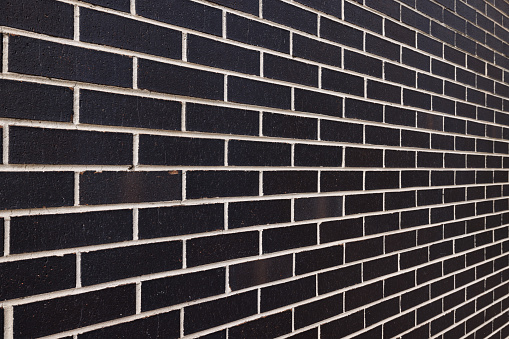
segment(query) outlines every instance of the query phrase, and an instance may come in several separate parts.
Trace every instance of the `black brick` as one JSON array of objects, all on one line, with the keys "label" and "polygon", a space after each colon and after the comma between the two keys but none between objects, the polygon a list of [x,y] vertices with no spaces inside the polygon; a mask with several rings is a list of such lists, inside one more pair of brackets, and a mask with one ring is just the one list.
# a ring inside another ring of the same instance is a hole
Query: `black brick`
[{"label": "black brick", "polygon": [[268,229],[263,231],[263,253],[269,253],[295,248],[316,245],[317,241],[316,229],[318,225],[314,224],[307,224],[295,226]]}]

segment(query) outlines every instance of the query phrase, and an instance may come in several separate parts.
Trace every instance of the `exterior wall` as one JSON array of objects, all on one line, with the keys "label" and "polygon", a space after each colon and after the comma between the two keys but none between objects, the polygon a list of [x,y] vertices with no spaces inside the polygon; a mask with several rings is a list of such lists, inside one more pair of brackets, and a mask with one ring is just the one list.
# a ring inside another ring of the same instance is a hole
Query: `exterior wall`
[{"label": "exterior wall", "polygon": [[508,316],[509,132],[509,3],[503,0],[87,0],[5,0],[0,3],[0,22],[2,66],[0,77],[0,119],[3,162],[0,166],[0,307],[5,339],[47,336],[73,338],[300,338],[504,338],[509,336]]}]

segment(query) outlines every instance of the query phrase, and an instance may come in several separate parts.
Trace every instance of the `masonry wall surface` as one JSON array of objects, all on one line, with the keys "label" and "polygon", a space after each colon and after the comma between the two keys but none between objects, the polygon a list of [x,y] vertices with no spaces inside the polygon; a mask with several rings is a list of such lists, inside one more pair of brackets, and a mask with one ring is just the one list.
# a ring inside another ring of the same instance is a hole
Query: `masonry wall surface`
[{"label": "masonry wall surface", "polygon": [[509,232],[509,1],[493,0],[1,0],[0,5],[1,60],[0,89],[1,160],[0,169],[0,326],[4,338],[250,338],[508,338]]}]

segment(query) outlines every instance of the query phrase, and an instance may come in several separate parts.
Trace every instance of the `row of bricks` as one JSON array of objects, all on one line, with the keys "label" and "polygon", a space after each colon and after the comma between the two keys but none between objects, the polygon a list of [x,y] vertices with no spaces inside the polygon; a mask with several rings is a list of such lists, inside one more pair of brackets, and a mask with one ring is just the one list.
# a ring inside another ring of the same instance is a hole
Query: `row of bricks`
[{"label": "row of bricks", "polygon": [[[270,113],[265,113],[260,121],[260,112],[232,108],[190,103],[185,103],[185,126],[182,126],[182,103],[178,102],[83,90],[79,90],[79,122],[87,124],[148,128],[166,130],[184,130],[201,132],[251,135],[303,139],[317,139],[319,133],[322,140],[362,143],[366,134],[366,143],[412,147],[430,148],[430,134],[416,131],[400,131],[395,129],[327,120],[321,120],[320,133],[317,119]],[[332,98],[319,93],[296,89],[294,94],[296,110],[356,119],[364,119],[391,124],[476,136],[494,138],[509,138],[509,129],[498,126],[409,110],[352,99]],[[74,119],[73,91],[68,88],[4,80],[0,80],[0,89],[6,89],[1,97],[5,104],[1,110],[0,115],[7,118],[70,122]],[[456,103],[459,116],[505,125],[509,125],[507,114],[471,105]],[[454,143],[453,136],[431,135],[431,147],[436,148],[452,149]],[[460,149],[471,151],[475,150],[474,139],[460,138],[463,144]],[[507,153],[507,145],[497,140],[494,145],[496,153]],[[494,142],[477,139],[477,143],[487,144]],[[491,152],[488,146],[478,150]],[[281,125],[293,125],[293,128],[282,128]],[[15,94],[6,88],[16,89]]]},{"label": "row of bricks", "polygon": [[[412,290],[366,309],[367,327],[387,317],[420,305],[451,291],[456,288],[456,292],[417,309],[417,324],[422,323],[473,298],[479,297],[471,303],[451,311],[456,314],[455,321],[460,321],[466,317],[465,309],[474,306],[473,311],[479,310],[504,297],[507,293],[507,270],[499,272],[504,266],[499,264],[487,269],[480,266],[437,280],[442,275],[442,262],[421,268],[422,274],[417,273],[417,286],[415,272],[409,272],[384,280],[372,283],[346,291],[344,295],[344,303],[342,293],[304,305],[295,308],[296,328],[301,328],[332,316],[364,306],[403,291],[403,287]],[[228,297],[184,308],[184,328],[186,335],[223,324],[261,312],[265,312],[316,297],[317,285],[325,281],[315,276],[310,276],[280,284],[261,288],[261,303],[258,307],[258,295],[256,290],[233,295]],[[73,305],[87,303],[87,307],[95,301],[110,304],[109,300],[116,300],[113,309],[123,312],[113,312],[116,316],[134,314],[134,285],[126,285],[118,287],[21,305],[14,307],[14,333],[32,336],[48,334],[75,328],[75,318],[67,316],[59,317],[59,323],[54,326],[28,326],[27,320],[42,324],[51,322],[49,315],[61,308],[72,312]],[[159,296],[164,295],[171,305],[224,293],[225,275],[224,267],[185,275],[154,280],[142,283],[142,308],[148,304],[148,309],[168,306]],[[325,273],[341,274],[342,279],[338,282],[350,287],[361,280],[360,265]],[[79,320],[81,326],[107,320],[112,314],[100,314],[94,313],[95,317],[83,317]],[[215,281],[214,290],[204,291],[202,281]],[[222,317],[210,317],[210,311],[221,309]],[[236,307],[237,301],[243,306],[244,313]],[[507,262],[507,256],[483,265],[491,264],[502,259]],[[415,288],[431,280],[436,282]],[[232,272],[243,267],[231,268]],[[143,304],[145,294],[148,300]],[[472,284],[476,277],[480,280]],[[47,312],[37,312],[42,308]],[[330,311],[318,311],[325,308]],[[198,312],[201,317],[194,317]]]},{"label": "row of bricks", "polygon": [[[429,134],[420,132],[406,131],[392,130],[387,128],[367,126],[363,137],[361,126],[322,122],[321,129],[327,137],[330,132],[329,127],[343,127],[348,131],[355,131],[355,127],[360,127],[358,138],[352,133],[349,139],[364,138],[367,144],[399,146],[414,147],[430,149],[478,152],[474,154],[462,154],[458,152],[434,152],[346,147],[296,143],[296,144],[238,140],[230,140],[165,136],[141,135],[137,136],[136,147],[133,154],[133,136],[129,134],[53,129],[45,129],[13,126],[9,127],[8,152],[8,163],[14,164],[91,165],[132,165],[135,152],[137,156],[137,165],[192,166],[284,166],[339,167],[440,168],[507,168],[509,158],[501,156],[483,155],[477,153],[494,153],[507,154],[509,144],[480,139],[457,137],[432,134],[430,143]],[[267,129],[288,131],[288,128],[276,116],[264,115]],[[307,129],[313,129],[314,126],[301,125]],[[111,149],[106,154],[103,149]]]},{"label": "row of bricks", "polygon": [[[124,172],[96,172],[88,171],[79,174],[79,203],[85,205],[135,203],[222,197],[257,196],[261,194],[260,189],[266,195],[298,193],[318,193],[318,171],[276,171],[268,172],[246,171],[187,171],[183,183],[182,173],[178,171]],[[73,172],[1,172],[0,181],[5,189],[0,197],[0,206],[4,209],[18,209],[65,206],[74,206],[75,176]],[[393,192],[362,194],[352,194],[345,197],[345,214],[367,213],[384,210],[416,207],[416,195],[414,191],[408,192]],[[450,201],[463,201],[465,197],[465,190],[448,189],[446,193],[440,189],[418,191],[419,204],[440,204],[444,193]],[[363,187],[353,187],[350,183],[341,181],[357,177],[362,179],[362,173],[349,172],[341,178],[342,172],[336,172],[324,177],[323,181],[331,180],[331,187],[323,190],[338,191],[359,190]],[[429,171],[404,171],[408,179],[402,187],[425,187],[429,185]],[[494,209],[494,201],[477,202],[479,212],[488,213]],[[467,196],[485,198],[485,187],[469,188]],[[502,186],[486,188],[487,196],[496,197],[502,195]],[[376,180],[392,174],[387,172],[377,173],[367,174]],[[492,176],[489,172],[479,176],[484,181],[491,181]],[[447,216],[452,215],[454,206],[447,206],[444,211]],[[475,172],[464,172],[466,180],[470,177],[475,181]],[[371,189],[384,188],[384,184],[374,183]],[[496,203],[497,208],[502,208],[504,203]],[[400,188],[399,184],[394,183],[394,188]],[[507,195],[507,189],[503,189],[503,194]],[[185,184],[185,198],[182,189]],[[261,172],[264,180],[260,180]],[[337,197],[338,202],[343,198]],[[401,201],[404,197],[407,201]]]},{"label": "row of bricks", "polygon": [[[133,64],[131,58],[104,52],[91,50],[18,36],[11,36],[9,40],[9,72],[21,73],[124,87],[133,87]],[[176,94],[215,100],[223,100],[226,94],[229,101],[286,109],[290,109],[292,105],[292,88],[285,86],[232,76],[228,77],[227,94],[225,90],[225,76],[221,74],[148,60],[140,59],[137,66],[137,84],[139,88],[164,93]],[[454,115],[456,111],[455,101],[439,97],[426,93],[370,80],[366,83],[363,78],[329,69],[322,69],[319,75],[317,66],[303,64],[296,61],[275,56],[265,55],[265,59],[270,59],[265,65],[268,71],[265,75],[277,79],[312,86],[318,86],[318,79],[321,78],[321,87],[330,91],[363,96],[366,89],[370,98],[392,102],[429,110],[433,109]],[[451,85],[449,93],[468,102],[500,110],[504,107],[502,98],[473,89],[458,85]],[[383,65],[382,61],[355,53],[347,53],[353,69],[381,77]],[[341,112],[336,112],[340,98],[326,94],[318,95],[308,91],[309,95],[327,100],[315,112],[328,111],[330,115],[341,116]],[[55,70],[44,65],[54,64],[63,48],[70,56],[66,65],[59,61],[60,67]],[[422,76],[421,87],[428,89],[436,83],[437,78]],[[497,83],[494,91],[499,95],[509,92],[508,86]],[[412,55],[411,60],[419,62],[418,58]],[[261,96],[257,91],[271,95]],[[380,98],[380,92],[387,94]],[[169,78],[179,80],[169,82]],[[377,69],[372,67],[378,63]],[[44,54],[38,54],[42,49]],[[81,60],[78,65],[75,60]]]},{"label": "row of bricks", "polygon": [[[384,5],[378,5],[370,0],[368,5],[382,11],[396,19],[402,22],[455,46],[455,35],[466,34],[478,41],[462,36],[463,41],[461,46],[465,50],[493,62],[496,53],[480,44],[485,44],[500,52],[507,48],[507,31],[496,22],[458,1],[458,10],[465,19],[428,1],[418,1],[417,10],[439,21],[430,20],[412,9],[404,6],[400,11],[399,4],[393,1]],[[175,6],[178,10],[167,11],[167,7],[138,1],[136,11],[142,16],[219,36],[223,35],[234,40],[288,53],[290,49],[290,35],[288,31],[231,14],[227,14],[226,25],[227,31],[223,32],[223,16],[221,10],[188,1],[181,1]],[[162,46],[154,41],[178,42],[180,38],[173,30],[83,8],[80,12],[80,40],[112,45],[118,47],[132,49],[152,54],[176,57],[168,54],[168,46],[180,44],[167,44]],[[317,36],[319,26],[321,37],[357,48],[363,49],[361,31],[341,24],[285,2],[274,0],[264,0],[263,5],[263,13],[264,19]],[[74,34],[74,8],[69,4],[45,2],[38,3],[40,18],[36,15],[23,15],[33,1],[25,0],[26,3],[18,2],[10,3],[7,9],[9,14],[1,24],[67,38],[72,38]],[[344,18],[347,22],[386,36],[401,43],[415,46],[416,32],[355,5],[349,2],[344,3]],[[102,32],[114,31],[118,27],[127,27],[123,34],[140,31],[147,31],[150,39],[127,40],[122,37],[107,37]],[[337,16],[341,14],[341,2],[333,6]],[[182,20],[189,15],[193,16],[196,20]],[[253,1],[254,8],[258,13],[259,5]],[[505,62],[502,55],[497,53],[497,58]],[[262,39],[270,34],[273,39]],[[443,26],[443,23],[450,26],[452,30]],[[500,21],[507,17],[499,16]],[[340,32],[348,34],[335,35]]]},{"label": "row of bricks", "polygon": [[[306,198],[294,200],[295,208],[292,215],[292,204],[290,200],[275,200],[229,203],[226,216],[223,204],[166,207],[146,209],[139,209],[137,221],[137,239],[150,239],[194,234],[262,225],[288,223],[292,221],[292,216],[297,221],[302,221],[321,218],[334,218],[341,214],[340,197],[330,198]],[[10,254],[17,254],[98,245],[133,240],[133,215],[131,210],[108,211],[17,217],[11,217],[8,237]],[[309,237],[307,245],[315,245],[319,235],[320,243],[325,243],[357,238],[368,235],[407,229],[442,221],[437,219],[437,209],[422,208],[405,212],[320,222],[318,234],[315,224],[290,228],[285,239],[291,245],[286,249],[298,247],[299,243],[289,240],[295,232],[296,241],[301,238],[298,234],[304,234]],[[507,222],[507,215],[497,214],[446,224],[443,233],[445,237],[450,237],[482,230],[482,226],[488,229],[497,227]],[[418,233],[421,240],[427,237],[439,240],[442,226],[437,226],[418,232],[413,230],[386,237],[385,242],[391,242],[393,250],[415,245],[415,238]],[[457,219],[471,218],[476,215],[475,202],[456,206]],[[495,201],[495,213],[507,210],[507,199]],[[502,229],[494,234],[497,240],[507,234],[507,230]],[[317,208],[320,203],[327,207],[324,212]],[[284,234],[284,227],[268,233],[278,232]],[[114,230],[107,227],[110,223],[116,226]],[[62,225],[57,229],[53,228],[55,224]],[[426,242],[419,240],[419,245]]]},{"label": "row of bricks", "polygon": [[[461,237],[465,231],[452,229],[452,224],[368,239],[349,242],[343,245],[326,247],[306,251],[305,247],[317,245],[315,224],[263,230],[261,237],[258,231],[212,236],[186,240],[184,255],[182,241],[162,242],[86,252],[80,254],[80,270],[79,286],[86,286],[151,274],[166,272],[242,258],[259,256],[261,247],[263,255],[302,247],[304,251],[296,253],[293,260],[291,254],[233,265],[229,271],[229,289],[238,290],[291,277],[340,266],[346,263],[362,261],[362,270],[361,264],[351,265],[321,274],[324,286],[319,288],[320,293],[327,293],[353,285],[415,267],[463,252],[472,251],[461,256],[445,260],[443,264],[446,273],[483,262],[482,266],[486,274],[493,272],[492,264],[483,261],[509,251],[509,243],[504,240],[507,235],[507,226],[485,231]],[[0,295],[1,300],[15,299],[32,295],[57,291],[75,287],[76,259],[74,253],[61,256],[6,262],[0,265],[9,277],[6,287]],[[418,285],[443,275],[442,262],[415,269]],[[158,300],[159,290],[149,302],[161,307],[181,303],[174,300]],[[191,286],[192,282],[172,284],[176,278],[170,278],[170,286]],[[213,288],[224,292],[224,286],[212,284]],[[251,274],[261,270],[265,273],[261,277]],[[192,280],[197,275],[191,272],[188,279]],[[383,258],[368,260],[369,258],[381,256],[385,253]],[[447,226],[448,234],[443,230]],[[205,279],[194,279],[201,282]]]}]

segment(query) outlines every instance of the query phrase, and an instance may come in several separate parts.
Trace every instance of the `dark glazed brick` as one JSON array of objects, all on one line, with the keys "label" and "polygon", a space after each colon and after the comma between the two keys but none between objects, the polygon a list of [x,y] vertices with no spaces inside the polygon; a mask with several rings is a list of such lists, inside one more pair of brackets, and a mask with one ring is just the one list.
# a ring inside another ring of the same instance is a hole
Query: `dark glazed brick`
[{"label": "dark glazed brick", "polygon": [[264,54],[264,77],[295,83],[316,87],[318,86],[318,67],[316,66],[269,54]]},{"label": "dark glazed brick", "polygon": [[263,135],[267,136],[288,138],[305,139],[317,139],[317,119],[290,116],[279,114],[263,113]]},{"label": "dark glazed brick", "polygon": [[365,235],[370,235],[378,233],[382,233],[392,231],[399,229],[399,213],[395,213],[391,214],[387,214],[372,216],[366,216],[365,218],[364,227],[365,231]]},{"label": "dark glazed brick", "polygon": [[386,40],[382,39],[370,34],[366,34],[366,51],[392,60],[399,61],[400,59],[400,46]]},{"label": "dark glazed brick", "polygon": [[384,32],[386,36],[390,38],[413,47],[415,46],[416,38],[416,32],[409,29],[401,25],[389,20],[385,20],[385,26]]},{"label": "dark glazed brick", "polygon": [[80,114],[79,119],[81,123],[114,126],[137,127],[144,128],[168,130],[179,130],[181,126],[181,116],[182,104],[179,102],[116,94],[111,93],[82,90],[80,92]]},{"label": "dark glazed brick", "polygon": [[361,237],[363,234],[363,218],[355,218],[353,219],[346,219],[334,221],[324,222],[320,224],[320,239],[321,243],[324,243],[352,238]]},{"label": "dark glazed brick", "polygon": [[11,36],[9,40],[9,72],[20,73],[55,78],[123,87],[132,87],[132,61],[130,57],[66,45],[18,36]]},{"label": "dark glazed brick", "polygon": [[9,131],[10,142],[9,147],[9,162],[20,164],[50,164],[61,165],[74,164],[97,165],[124,165],[132,163],[132,136],[127,134],[115,133],[37,128],[33,128],[12,126]]},{"label": "dark glazed brick", "polygon": [[182,268],[182,241],[175,241],[126,247],[83,253],[81,256],[81,278],[84,286],[95,284],[137,276],[179,269]]},{"label": "dark glazed brick", "polygon": [[74,16],[74,10],[72,5],[50,0],[7,0],[2,5],[2,9],[3,13],[0,19],[0,26],[5,26],[55,36],[66,38],[73,38]]},{"label": "dark glazed brick", "polygon": [[138,88],[165,93],[219,100],[223,100],[224,90],[224,76],[220,74],[168,64],[153,61],[144,59],[140,59],[138,69]]},{"label": "dark glazed brick", "polygon": [[136,2],[136,13],[141,16],[167,23],[199,31],[216,35],[221,35],[222,29],[222,15],[221,10],[214,8],[190,1],[184,0],[167,0],[159,2],[155,2],[148,0],[141,0]]},{"label": "dark glazed brick", "polygon": [[293,259],[292,255],[287,255],[285,256],[277,257],[253,261],[230,266],[229,271],[229,283],[232,290],[237,290],[249,287],[263,284],[282,279],[291,277],[293,274]]},{"label": "dark glazed brick", "polygon": [[[424,32],[429,33],[430,31],[430,21],[429,19],[413,10],[406,7],[401,7],[401,21],[404,23]],[[415,0],[410,0],[413,1]]]},{"label": "dark glazed brick", "polygon": [[418,77],[417,88],[422,89],[436,93],[441,94],[443,93],[443,86],[444,81],[441,79],[431,76],[427,75],[423,73],[418,73]]},{"label": "dark glazed brick", "polygon": [[343,197],[314,197],[312,198],[303,198],[295,200],[295,220],[300,221],[305,220],[324,218],[337,217],[342,216],[342,201]]},{"label": "dark glazed brick", "polygon": [[361,264],[357,265],[349,266],[335,270],[322,273],[318,274],[319,293],[322,294],[327,293],[347,287],[354,285],[361,282]]},{"label": "dark glazed brick", "polygon": [[361,260],[371,257],[377,256],[383,254],[383,237],[379,237],[375,238],[356,241],[345,244],[345,262],[349,262]]},{"label": "dark glazed brick", "polygon": [[[408,110],[396,107],[390,106],[385,106],[385,122],[391,124],[407,126],[415,127],[416,123],[416,112],[412,110]],[[415,74],[414,76],[414,84],[415,82]]]},{"label": "dark glazed brick", "polygon": [[295,308],[295,328],[301,328],[334,316],[343,312],[343,294],[339,294],[326,298],[307,304]]},{"label": "dark glazed brick", "polygon": [[317,34],[317,15],[312,12],[304,10],[300,8],[278,0],[265,0],[263,3],[263,18],[287,26],[312,34]]},{"label": "dark glazed brick", "polygon": [[0,117],[9,118],[54,121],[71,122],[73,114],[73,90],[66,87],[60,87],[24,82],[15,81],[0,79],[0,101],[2,104],[0,107]]},{"label": "dark glazed brick", "polygon": [[391,171],[369,171],[365,173],[365,190],[378,189],[386,189],[399,188],[399,172]]},{"label": "dark glazed brick", "polygon": [[347,147],[345,150],[345,166],[350,167],[382,167],[383,161],[383,149],[375,149],[359,148]]},{"label": "dark glazed brick", "polygon": [[27,172],[23,173],[17,172],[2,172],[0,175],[0,186],[4,188],[0,192],[0,209],[40,208],[45,207],[70,206],[73,205],[74,197],[74,177],[72,172]]},{"label": "dark glazed brick", "polygon": [[[306,112],[318,113],[321,114],[340,117],[342,116],[342,110],[343,98],[326,94],[299,89],[295,89],[295,98],[294,100],[295,110]],[[293,68],[292,72],[295,72],[297,69]]]},{"label": "dark glazed brick", "polygon": [[320,129],[321,140],[340,141],[348,142],[353,143],[363,143],[363,125],[357,124],[348,123],[337,121],[321,120]]},{"label": "dark glazed brick", "polygon": [[[396,251],[407,248],[414,247],[416,246],[416,231],[408,231],[410,232],[398,233],[393,235],[389,235],[385,237],[385,252],[387,253]],[[412,276],[413,279],[413,274],[409,272]]]},{"label": "dark glazed brick", "polygon": [[268,229],[263,231],[263,238],[262,242],[263,246],[263,253],[268,253],[286,250],[289,249],[302,247],[316,245],[317,241],[316,229],[318,225],[314,224],[306,224],[304,225],[300,225],[288,227],[274,228]]},{"label": "dark glazed brick", "polygon": [[401,274],[394,277],[388,278],[385,280],[384,289],[384,296],[391,295],[413,287],[415,286],[415,272],[406,272],[408,273]]},{"label": "dark glazed brick", "polygon": [[340,191],[361,190],[363,189],[363,173],[360,171],[335,171],[325,172],[325,171],[321,173],[320,181],[321,191],[326,192]]},{"label": "dark glazed brick", "polygon": [[187,234],[199,233],[223,229],[224,227],[224,209],[222,204],[213,204],[211,205],[181,206],[164,207],[144,209],[139,209],[139,235],[141,239],[157,238],[164,237]]},{"label": "dark glazed brick", "polygon": [[234,166],[289,166],[291,162],[291,148],[290,144],[262,142],[256,142],[237,140],[231,140],[228,144],[228,164]]},{"label": "dark glazed brick", "polygon": [[257,291],[248,292],[228,297],[191,306],[185,307],[184,310],[185,315],[184,320],[184,327],[186,335],[227,323],[246,317],[250,316],[257,313]]},{"label": "dark glazed brick", "polygon": [[334,66],[341,67],[341,48],[336,46],[319,41],[308,38],[294,33],[293,38],[293,56],[300,58],[306,59],[327,64]]},{"label": "dark glazed brick", "polygon": [[349,22],[377,33],[382,34],[382,17],[366,10],[365,10],[359,6],[356,6],[348,2],[345,2],[344,7],[344,19]]},{"label": "dark glazed brick", "polygon": [[[299,333],[291,336],[292,337],[287,337],[293,339],[318,339],[318,327],[311,329],[304,332]],[[302,2],[306,0],[300,0]]]},{"label": "dark glazed brick", "polygon": [[261,311],[264,312],[287,305],[291,304],[314,297],[316,292],[316,278],[313,276],[304,278],[277,285],[262,288],[261,293]]},{"label": "dark glazed brick", "polygon": [[345,73],[333,71],[328,69],[322,69],[322,88],[330,90],[359,96],[363,96],[364,92],[364,80],[363,78]]},{"label": "dark glazed brick", "polygon": [[290,43],[290,34],[288,31],[255,21],[228,13],[226,25],[227,27],[227,38],[233,40],[285,53],[289,53]]},{"label": "dark glazed brick", "polygon": [[429,175],[430,175],[429,171],[402,171],[401,174],[401,186],[402,188],[409,187],[416,187],[429,186]]},{"label": "dark glazed brick", "polygon": [[294,157],[295,166],[311,166],[336,167],[340,167],[342,164],[342,148],[333,146],[310,145],[302,144],[296,144],[294,151],[295,152]]},{"label": "dark glazed brick", "polygon": [[366,281],[398,271],[398,254],[384,258],[368,261],[363,263],[363,280]]},{"label": "dark glazed brick", "polygon": [[339,0],[297,0],[297,2],[316,9],[323,12],[330,14],[337,17],[341,17],[342,7],[342,2]]},{"label": "dark glazed brick", "polygon": [[349,70],[381,78],[382,76],[382,61],[374,58],[370,57],[351,51],[345,50],[344,53],[344,67]]},{"label": "dark glazed brick", "polygon": [[383,2],[382,2],[375,0],[367,0],[366,5],[378,11],[388,15],[393,18],[398,19],[399,19],[400,15],[400,6],[397,2],[390,0]]},{"label": "dark glazed brick", "polygon": [[400,140],[400,131],[395,129],[383,128],[385,127],[371,126],[367,125],[365,128],[365,135],[366,143],[382,145],[399,146]]},{"label": "dark glazed brick", "polygon": [[380,82],[368,80],[367,87],[367,94],[368,98],[401,104],[401,87],[394,86],[390,85]]},{"label": "dark glazed brick", "polygon": [[321,326],[321,334],[323,338],[343,337],[363,329],[364,327],[364,311],[362,310],[342,318],[326,323]]},{"label": "dark glazed brick", "polygon": [[153,25],[111,14],[96,11],[85,8],[80,8],[80,41],[110,46],[165,57],[177,59],[181,59],[182,50],[181,46],[182,36],[180,32],[159,26]]},{"label": "dark glazed brick", "polygon": [[346,292],[345,295],[345,310],[350,310],[364,305],[373,302],[377,300],[382,299],[383,295],[383,283],[382,281],[363,286]]},{"label": "dark glazed brick", "polygon": [[424,225],[428,223],[429,221],[429,210],[427,209],[421,209],[421,210],[402,212],[401,215],[401,228],[411,227],[415,226]]},{"label": "dark glazed brick", "polygon": [[265,200],[263,201],[239,202],[229,204],[228,211],[228,220],[229,228],[236,228],[257,225],[272,224],[286,222],[290,222],[291,204],[290,200]]},{"label": "dark glazed brick", "polygon": [[80,204],[96,204],[135,203],[140,202],[163,201],[177,200],[181,199],[181,173],[176,171],[172,172],[90,172],[80,172]]},{"label": "dark glazed brick", "polygon": [[300,252],[295,255],[295,274],[303,274],[343,264],[343,246],[333,246],[329,247],[310,251]]},{"label": "dark glazed brick", "polygon": [[144,281],[142,284],[142,310],[146,311],[169,306],[224,293],[225,285],[225,268],[218,268],[211,270],[191,273],[153,280]]},{"label": "dark glazed brick", "polygon": [[187,60],[190,62],[244,73],[258,75],[260,71],[260,59],[259,52],[220,42],[194,35],[188,35],[187,39]]},{"label": "dark glazed brick", "polygon": [[431,109],[431,95],[421,92],[419,92],[407,89],[403,89],[403,101],[405,105],[426,109],[428,110]]},{"label": "dark glazed brick", "polygon": [[2,272],[2,286],[4,287],[0,293],[0,300],[5,300],[12,299],[61,290],[73,288],[75,287],[76,260],[75,255],[67,255],[60,257],[49,257],[27,260],[23,260],[11,262],[7,262],[0,264],[0,268]]},{"label": "dark glazed brick", "polygon": [[[216,106],[211,106],[192,103],[186,103],[186,130],[190,131],[194,131],[229,134],[252,135],[259,135],[259,112]],[[180,129],[180,122],[177,128]],[[180,120],[180,110],[179,112],[179,122]]]},{"label": "dark glazed brick", "polygon": [[353,214],[362,213],[374,212],[383,210],[383,194],[361,194],[357,195],[346,196],[345,207],[345,215]]},{"label": "dark glazed brick", "polygon": [[213,236],[192,239],[187,241],[186,251],[187,265],[189,267],[197,266],[217,262],[256,255],[258,254],[258,249],[259,239],[257,231]]},{"label": "dark glazed brick", "polygon": [[384,338],[392,338],[400,333],[405,331],[411,328],[415,325],[415,312],[413,311],[390,321],[386,322],[383,327]]},{"label": "dark glazed brick", "polygon": [[132,239],[132,211],[128,210],[64,214],[16,217],[11,219],[10,248],[10,253],[21,253],[60,249],[94,245],[124,241]]},{"label": "dark glazed brick", "polygon": [[166,313],[160,314],[150,317],[145,318],[100,329],[82,334],[78,335],[80,339],[120,338],[133,337],[168,338],[179,338],[180,334],[180,311],[173,311]]},{"label": "dark glazed brick", "polygon": [[365,310],[366,316],[366,325],[371,325],[380,321],[388,318],[398,313],[399,313],[399,297],[394,298],[390,299],[370,307]]},{"label": "dark glazed brick", "polygon": [[82,327],[135,314],[136,306],[135,289],[135,285],[131,284],[80,294],[51,299],[27,304],[14,307],[14,335],[21,337],[36,337],[48,335]]},{"label": "dark glazed brick", "polygon": [[258,0],[254,1],[247,1],[227,0],[208,0],[211,2],[227,7],[255,15],[258,15],[259,11],[259,5]]},{"label": "dark glazed brick", "polygon": [[324,17],[321,17],[320,22],[320,37],[361,50],[363,49],[363,32],[354,28],[342,24]]},{"label": "dark glazed brick", "polygon": [[430,58],[427,56],[418,52],[416,52],[407,48],[403,47],[402,52],[402,62],[405,64],[422,70],[428,72],[430,71]]},{"label": "dark glazed brick", "polygon": [[415,168],[416,164],[416,152],[410,151],[405,151],[385,150],[385,167],[394,168]]},{"label": "dark glazed brick", "polygon": [[187,171],[187,183],[186,190],[188,199],[210,198],[215,197],[240,196],[257,196],[259,189],[258,184],[259,176],[258,172],[238,171]]},{"label": "dark glazed brick", "polygon": [[385,192],[385,210],[391,210],[398,209],[415,207],[416,203],[415,192],[413,191],[409,191],[405,192]]},{"label": "dark glazed brick", "polygon": [[[291,89],[288,87],[270,83],[235,77],[228,77],[228,97],[229,101],[255,105],[273,107],[285,109],[289,109],[291,104]],[[190,79],[191,81],[196,79]]]},{"label": "dark glazed brick", "polygon": [[317,192],[317,172],[309,171],[270,171],[263,173],[263,191],[264,195],[294,193]]},{"label": "dark glazed brick", "polygon": [[130,11],[130,4],[128,0],[87,0],[87,2],[96,5],[121,11],[128,12]]},{"label": "dark glazed brick", "polygon": [[292,332],[292,311],[287,311],[285,312],[279,313],[261,318],[256,320],[247,322],[237,326],[229,328],[228,333],[233,338],[253,338],[268,339],[277,337]]}]

